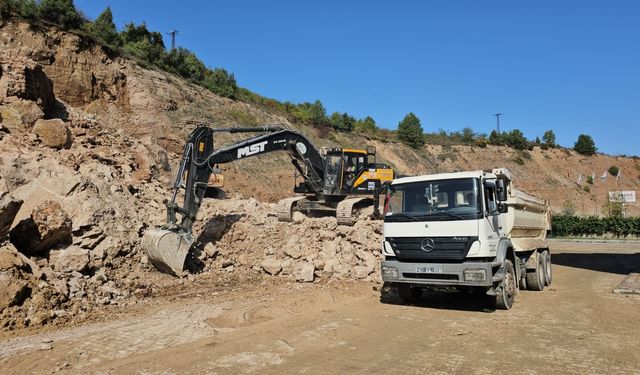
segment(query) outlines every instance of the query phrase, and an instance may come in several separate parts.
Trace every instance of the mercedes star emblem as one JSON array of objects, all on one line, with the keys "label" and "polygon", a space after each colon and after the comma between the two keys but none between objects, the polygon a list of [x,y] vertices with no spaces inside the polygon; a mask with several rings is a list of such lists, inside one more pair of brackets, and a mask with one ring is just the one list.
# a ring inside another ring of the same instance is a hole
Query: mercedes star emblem
[{"label": "mercedes star emblem", "polygon": [[435,244],[433,239],[429,238],[426,238],[422,240],[421,245],[421,250],[428,253],[434,250]]}]

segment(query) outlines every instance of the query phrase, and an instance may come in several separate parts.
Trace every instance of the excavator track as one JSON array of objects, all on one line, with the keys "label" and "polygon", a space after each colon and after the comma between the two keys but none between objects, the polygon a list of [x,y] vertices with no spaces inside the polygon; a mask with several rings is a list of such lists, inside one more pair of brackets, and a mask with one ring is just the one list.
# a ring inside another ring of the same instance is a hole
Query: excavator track
[{"label": "excavator track", "polygon": [[296,197],[292,197],[283,199],[278,203],[278,207],[277,216],[279,221],[286,222],[292,222],[293,220],[292,215],[293,211],[293,207],[297,204],[297,202],[306,198],[305,196],[298,196]]},{"label": "excavator track", "polygon": [[371,199],[363,197],[359,197],[357,198],[351,198],[345,199],[338,203],[336,210],[336,216],[338,225],[345,225],[350,226],[354,225],[356,219],[354,216],[354,206],[358,205],[363,202]]}]

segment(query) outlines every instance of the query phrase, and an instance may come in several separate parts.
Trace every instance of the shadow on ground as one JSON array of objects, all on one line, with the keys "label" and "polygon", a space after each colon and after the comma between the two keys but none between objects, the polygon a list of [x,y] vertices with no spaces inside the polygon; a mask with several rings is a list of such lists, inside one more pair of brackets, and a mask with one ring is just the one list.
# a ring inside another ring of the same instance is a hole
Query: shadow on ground
[{"label": "shadow on ground", "polygon": [[471,293],[467,291],[451,289],[435,290],[424,290],[420,299],[415,302],[410,304],[403,302],[393,288],[385,285],[381,290],[380,301],[386,304],[412,306],[427,308],[432,308],[450,310],[485,312],[492,312],[496,310],[491,302],[490,297],[482,293]]},{"label": "shadow on ground", "polygon": [[640,253],[631,254],[617,253],[557,253],[552,255],[552,263],[555,265],[560,265],[569,267],[586,269],[595,271],[626,275],[630,273],[640,272]]}]

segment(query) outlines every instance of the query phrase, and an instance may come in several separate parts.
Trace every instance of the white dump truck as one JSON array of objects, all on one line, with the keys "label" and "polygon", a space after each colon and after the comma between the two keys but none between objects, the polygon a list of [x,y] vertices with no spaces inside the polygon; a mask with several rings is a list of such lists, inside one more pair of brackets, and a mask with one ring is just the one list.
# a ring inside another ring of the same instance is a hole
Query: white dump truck
[{"label": "white dump truck", "polygon": [[548,202],[514,189],[511,173],[505,167],[488,171],[458,172],[399,178],[394,180],[388,188],[385,204],[382,251],[385,259],[382,263],[382,276],[386,285],[396,290],[402,300],[409,303],[421,298],[423,290],[430,288],[454,287],[487,295],[490,302],[495,308],[508,309],[512,306],[517,289],[541,290],[552,282],[551,257],[547,242],[547,236],[551,226]]}]

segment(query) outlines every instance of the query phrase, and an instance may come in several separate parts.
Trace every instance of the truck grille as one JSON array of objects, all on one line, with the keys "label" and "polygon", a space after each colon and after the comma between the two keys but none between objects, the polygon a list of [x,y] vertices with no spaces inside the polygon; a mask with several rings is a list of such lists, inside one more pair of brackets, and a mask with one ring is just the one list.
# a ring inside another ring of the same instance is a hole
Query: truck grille
[{"label": "truck grille", "polygon": [[[408,261],[451,262],[461,261],[465,259],[472,244],[479,237],[387,237],[386,240],[390,243],[395,254],[398,260],[403,261]],[[429,252],[422,249],[423,243],[430,242],[432,240],[433,249]]]}]

